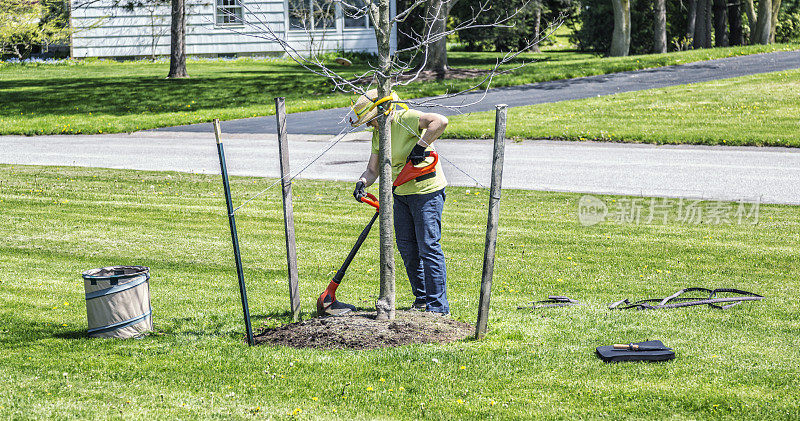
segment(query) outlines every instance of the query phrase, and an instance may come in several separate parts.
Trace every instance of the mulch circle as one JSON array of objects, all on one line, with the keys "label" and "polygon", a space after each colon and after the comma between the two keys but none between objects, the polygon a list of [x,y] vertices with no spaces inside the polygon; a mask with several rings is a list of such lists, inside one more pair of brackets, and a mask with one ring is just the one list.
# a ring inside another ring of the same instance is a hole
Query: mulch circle
[{"label": "mulch circle", "polygon": [[395,319],[390,321],[380,321],[375,318],[376,312],[358,311],[339,316],[331,316],[311,319],[264,330],[255,337],[256,345],[280,345],[301,348],[340,349],[370,349],[399,346],[420,343],[447,343],[464,339],[474,333],[474,326],[447,317],[435,316],[425,312],[397,310]]}]

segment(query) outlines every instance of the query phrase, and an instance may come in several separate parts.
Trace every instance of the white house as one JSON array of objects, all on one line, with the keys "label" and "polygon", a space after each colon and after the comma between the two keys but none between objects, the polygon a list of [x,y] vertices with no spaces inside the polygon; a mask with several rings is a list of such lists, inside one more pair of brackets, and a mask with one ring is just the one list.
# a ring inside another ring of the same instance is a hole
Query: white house
[{"label": "white house", "polygon": [[[363,0],[186,0],[187,27],[186,38],[187,56],[216,57],[283,54],[283,50],[278,44],[259,38],[267,27],[301,53],[336,50],[377,52],[374,32],[367,16],[353,17],[342,11],[348,6],[363,7]],[[170,4],[168,0],[145,0],[143,5],[131,10],[110,7],[113,0],[90,1],[80,4],[78,0],[72,0],[71,24],[73,29],[71,56],[76,58],[93,57],[122,57],[127,58],[161,56],[168,55],[170,50]],[[396,31],[392,32],[392,45],[396,47]],[[395,14],[395,0],[391,1],[391,14]]]}]

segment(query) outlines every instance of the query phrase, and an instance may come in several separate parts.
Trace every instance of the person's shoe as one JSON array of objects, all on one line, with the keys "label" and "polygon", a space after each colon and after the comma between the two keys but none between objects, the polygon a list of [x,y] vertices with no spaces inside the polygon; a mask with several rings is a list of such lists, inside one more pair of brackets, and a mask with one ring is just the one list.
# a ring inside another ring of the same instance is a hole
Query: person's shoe
[{"label": "person's shoe", "polygon": [[435,317],[449,317],[452,315],[448,312],[444,312],[446,313],[440,312],[431,311],[427,311],[425,312]]},{"label": "person's shoe", "polygon": [[410,308],[411,311],[425,311],[426,309],[426,304],[422,303],[420,304],[414,302]]}]

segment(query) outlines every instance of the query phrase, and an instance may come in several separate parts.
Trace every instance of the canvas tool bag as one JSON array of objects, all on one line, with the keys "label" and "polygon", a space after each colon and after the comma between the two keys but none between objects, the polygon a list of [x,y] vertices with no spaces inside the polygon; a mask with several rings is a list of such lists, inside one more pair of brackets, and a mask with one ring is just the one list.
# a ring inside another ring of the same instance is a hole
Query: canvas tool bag
[{"label": "canvas tool bag", "polygon": [[111,338],[130,338],[139,336],[152,330],[152,313],[149,288],[149,268],[142,266],[113,266],[89,270],[83,272],[88,322],[88,332],[90,337]]}]

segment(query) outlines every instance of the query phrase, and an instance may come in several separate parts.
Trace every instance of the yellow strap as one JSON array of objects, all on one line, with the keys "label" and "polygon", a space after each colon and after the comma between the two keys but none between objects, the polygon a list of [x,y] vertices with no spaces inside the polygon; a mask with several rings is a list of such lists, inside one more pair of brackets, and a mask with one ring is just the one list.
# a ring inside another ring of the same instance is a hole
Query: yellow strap
[{"label": "yellow strap", "polygon": [[[363,113],[368,112],[372,110],[378,106],[386,102],[394,100],[394,95],[396,95],[396,91],[392,91],[389,95],[379,100],[373,102],[370,107],[366,107],[360,111],[355,111],[356,115],[360,117]],[[383,114],[387,115],[394,110],[395,104],[392,104],[389,110],[388,110]],[[401,108],[408,110],[408,106],[402,103],[400,103]]]}]

